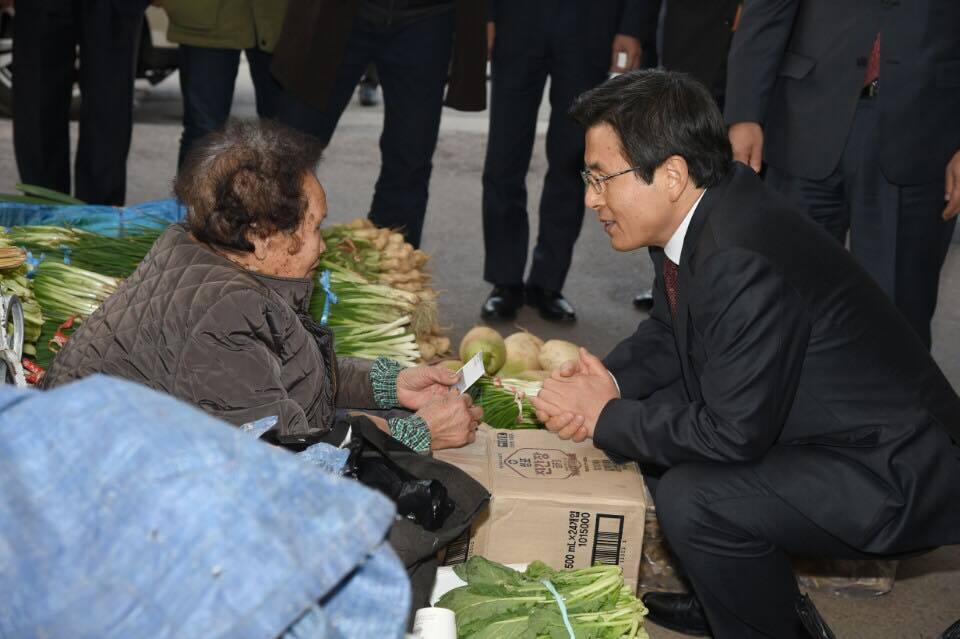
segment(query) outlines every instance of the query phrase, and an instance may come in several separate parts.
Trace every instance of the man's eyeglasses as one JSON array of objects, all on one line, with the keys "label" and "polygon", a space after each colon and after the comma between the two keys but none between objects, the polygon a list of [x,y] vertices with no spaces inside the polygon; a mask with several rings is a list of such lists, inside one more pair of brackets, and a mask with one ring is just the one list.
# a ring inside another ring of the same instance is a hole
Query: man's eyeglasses
[{"label": "man's eyeglasses", "polygon": [[632,167],[610,175],[597,175],[593,173],[588,169],[583,169],[580,173],[585,186],[592,187],[598,194],[602,194],[605,188],[605,183],[609,180],[621,175],[639,170],[643,167]]}]

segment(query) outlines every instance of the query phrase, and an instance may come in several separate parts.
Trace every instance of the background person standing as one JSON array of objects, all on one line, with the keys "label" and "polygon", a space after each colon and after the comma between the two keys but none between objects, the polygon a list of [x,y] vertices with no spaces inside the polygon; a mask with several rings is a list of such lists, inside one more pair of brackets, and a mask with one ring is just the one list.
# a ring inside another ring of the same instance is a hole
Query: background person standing
[{"label": "background person standing", "polygon": [[223,128],[229,118],[241,52],[246,56],[255,91],[257,115],[262,118],[274,118],[282,88],[270,74],[271,53],[277,41],[287,6],[287,0],[215,0],[201,3],[194,0],[162,0],[170,21],[168,39],[179,44],[179,75],[183,100],[183,131],[178,159],[178,167],[182,165],[187,153],[198,140],[209,133]]},{"label": "background person standing", "polygon": [[[583,163],[584,135],[567,113],[576,96],[602,82],[610,72],[622,72],[639,67],[643,32],[639,1],[624,0],[595,3],[582,1],[538,0],[511,2],[491,0],[489,7],[492,88],[489,135],[483,175],[484,279],[495,286],[480,311],[483,319],[510,320],[525,301],[536,308],[545,320],[575,321],[575,310],[561,293],[583,221],[583,186],[579,173]],[[536,130],[537,115],[548,75],[550,79],[551,113],[546,143],[548,167],[541,198],[539,230],[530,271],[524,286],[529,236],[526,181]]]},{"label": "background person standing", "polygon": [[384,122],[380,141],[381,167],[368,217],[378,226],[400,229],[409,243],[419,247],[427,205],[432,164],[444,104],[460,110],[479,111],[486,107],[484,18],[484,0],[292,0],[271,69],[285,90],[277,118],[283,123],[315,136],[326,147],[364,72],[372,62],[377,69],[384,102]]},{"label": "background person standing", "polygon": [[850,251],[894,302],[929,349],[931,342],[930,322],[936,306],[940,270],[948,250],[960,205],[960,4],[955,0],[916,0],[910,3],[881,0],[853,3],[824,0],[747,0],[729,58],[725,115],[735,158],[760,171],[762,161],[767,163],[766,180],[843,243],[849,230]]},{"label": "background person standing", "polygon": [[13,45],[15,98],[13,108],[13,131],[15,155],[21,180],[25,183],[49,188],[65,193],[71,193],[69,120],[73,85],[79,83],[81,99],[73,194],[80,199],[94,204],[124,205],[126,191],[126,165],[131,136],[136,52],[147,0],[22,0],[16,3],[16,34]]}]

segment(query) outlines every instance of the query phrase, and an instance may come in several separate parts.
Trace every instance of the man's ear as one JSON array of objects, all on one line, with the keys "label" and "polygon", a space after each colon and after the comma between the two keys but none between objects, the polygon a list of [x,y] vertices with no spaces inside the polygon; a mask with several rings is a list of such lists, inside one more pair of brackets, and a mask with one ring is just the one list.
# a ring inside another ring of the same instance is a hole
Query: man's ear
[{"label": "man's ear", "polygon": [[667,191],[671,201],[676,202],[680,199],[687,187],[690,179],[686,161],[682,156],[676,155],[668,157],[662,165],[665,173]]}]

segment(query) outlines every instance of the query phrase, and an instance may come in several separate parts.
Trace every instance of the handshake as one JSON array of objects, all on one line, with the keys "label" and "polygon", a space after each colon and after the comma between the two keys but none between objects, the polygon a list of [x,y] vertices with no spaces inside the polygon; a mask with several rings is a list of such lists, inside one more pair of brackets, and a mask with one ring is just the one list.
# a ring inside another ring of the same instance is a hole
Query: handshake
[{"label": "handshake", "polygon": [[556,433],[562,439],[571,439],[578,443],[592,437],[602,410],[609,401],[620,397],[617,385],[613,377],[600,360],[585,349],[580,347],[578,360],[565,362],[550,378],[544,381],[542,389],[538,395],[529,399],[536,410],[538,420],[545,424],[547,429]]}]

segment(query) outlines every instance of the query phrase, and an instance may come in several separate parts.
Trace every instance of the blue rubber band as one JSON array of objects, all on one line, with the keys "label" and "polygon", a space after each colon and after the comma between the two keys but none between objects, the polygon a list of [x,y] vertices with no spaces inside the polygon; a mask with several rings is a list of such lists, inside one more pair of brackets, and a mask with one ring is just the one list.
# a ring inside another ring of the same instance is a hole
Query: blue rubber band
[{"label": "blue rubber band", "polygon": [[544,579],[540,581],[554,597],[558,605],[564,624],[569,635],[570,639],[576,639],[576,635],[571,625],[565,604],[563,599],[549,579]]},{"label": "blue rubber band", "polygon": [[331,303],[334,304],[338,303],[337,295],[333,291],[331,287],[331,272],[328,270],[324,270],[318,279],[319,283],[325,294],[324,308],[320,320],[320,325],[325,325],[328,323]]},{"label": "blue rubber band", "polygon": [[71,247],[62,245],[60,247],[63,253],[63,262],[66,266],[71,264]]}]

